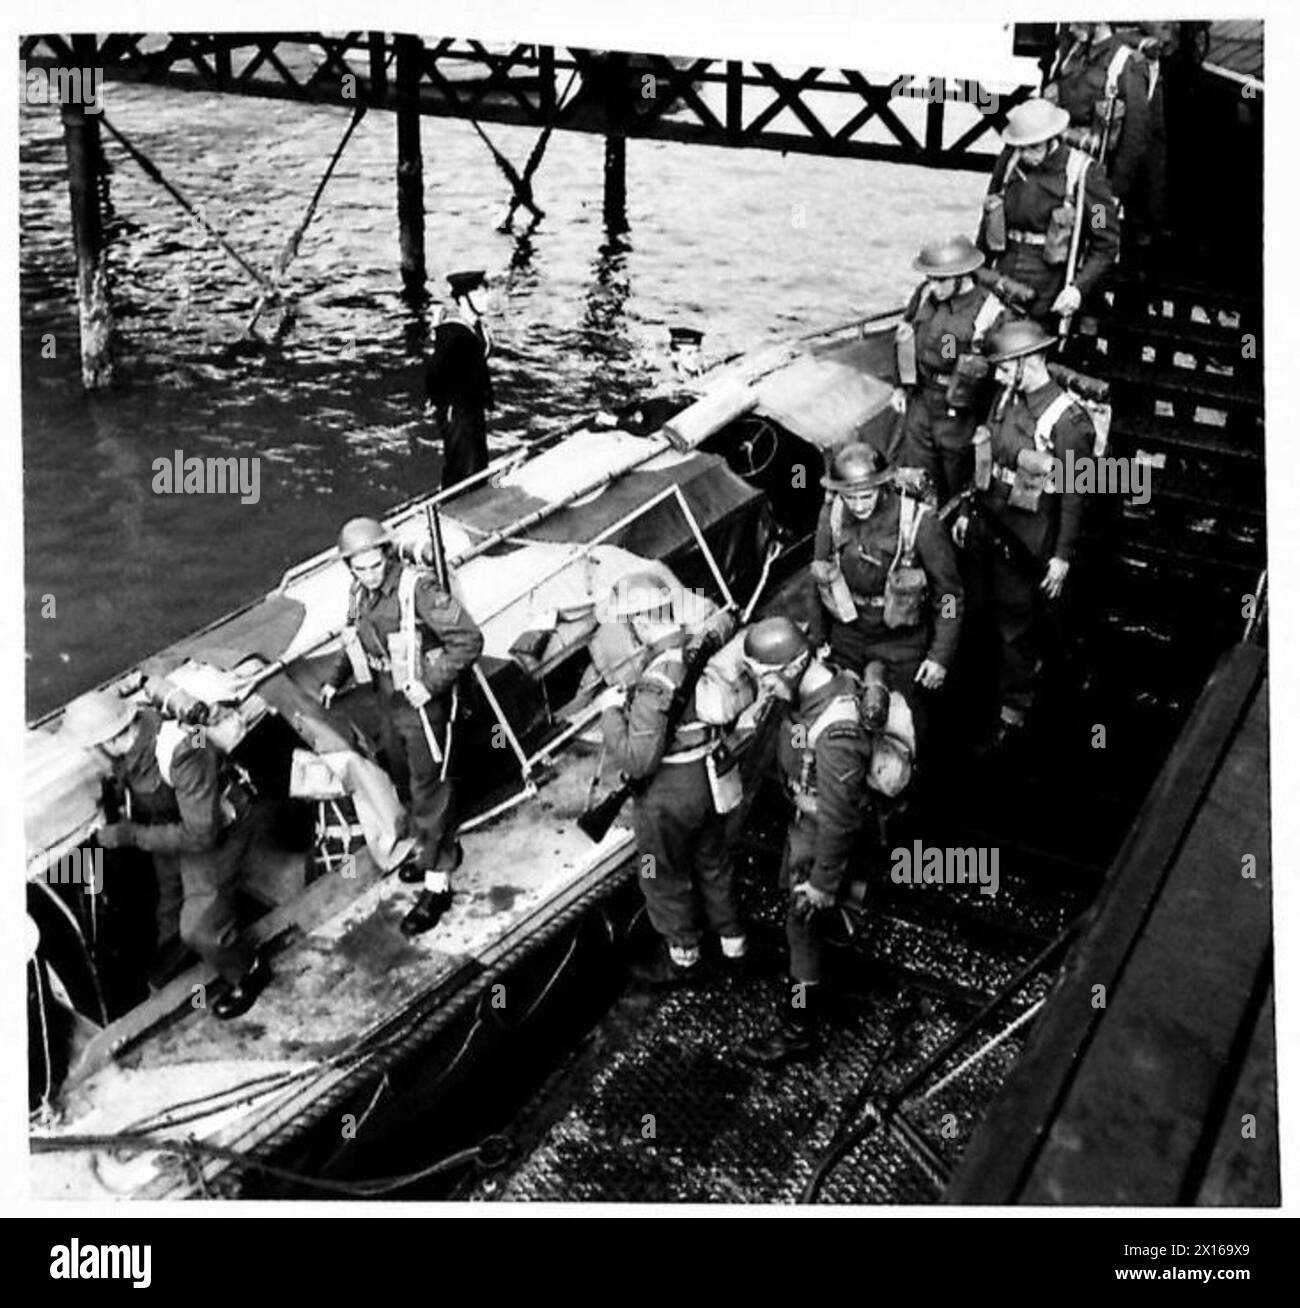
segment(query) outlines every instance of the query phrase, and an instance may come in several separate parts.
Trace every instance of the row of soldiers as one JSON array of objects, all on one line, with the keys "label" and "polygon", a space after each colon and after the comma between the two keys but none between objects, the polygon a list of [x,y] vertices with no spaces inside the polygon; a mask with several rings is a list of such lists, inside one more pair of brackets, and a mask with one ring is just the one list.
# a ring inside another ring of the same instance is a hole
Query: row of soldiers
[{"label": "row of soldiers", "polygon": [[812,594],[800,612],[768,617],[734,633],[716,653],[716,626],[688,625],[663,578],[651,572],[625,581],[610,606],[647,657],[631,684],[613,679],[602,699],[604,745],[635,786],[634,824],[648,914],[664,948],[635,972],[648,985],[680,985],[705,975],[704,944],[714,934],[723,966],[742,967],[750,950],[735,895],[732,854],[742,815],[765,767],[764,735],[775,736],[770,760],[791,804],[779,876],[787,901],[788,991],[771,1032],[741,1049],[748,1061],[769,1066],[808,1057],[818,1048],[826,925],[859,898],[873,834],[910,782],[935,703],[972,617],[993,644],[998,718],[980,752],[1001,751],[1022,732],[1041,684],[1049,609],[1065,591],[1081,532],[1086,497],[1070,483],[1056,485],[1053,469],[1101,452],[1091,408],[1063,379],[1087,385],[1048,358],[1088,296],[1098,289],[1120,254],[1120,196],[1133,194],[1150,163],[1151,68],[1105,24],[1070,24],[1044,95],[1012,109],[975,238],[957,237],[924,245],[913,266],[923,277],[897,328],[893,406],[899,417],[888,452],[864,442],[842,446],[830,461],[809,575]]},{"label": "row of soldiers", "polygon": [[[842,447],[828,470],[811,571],[814,594],[805,628],[775,616],[740,633],[687,683],[692,639],[659,581],[621,589],[611,611],[645,655],[633,682],[614,682],[604,694],[602,725],[609,752],[636,787],[634,831],[656,874],[643,880],[651,921],[667,944],[644,979],[678,982],[699,966],[703,921],[719,936],[724,959],[745,958],[745,932],[735,904],[729,851],[754,771],[741,766],[760,723],[782,715],[778,764],[795,803],[782,874],[790,889],[791,1006],[760,1060],[807,1052],[820,968],[817,917],[843,893],[850,856],[872,803],[898,795],[926,729],[931,699],[948,678],[968,603],[990,619],[996,636],[999,716],[992,749],[1024,726],[1041,669],[1044,607],[1065,588],[1082,520],[1083,496],[1051,486],[1045,460],[1094,451],[1090,416],[1053,377],[1046,360],[1059,332],[1114,263],[1119,251],[1119,195],[1130,194],[1148,156],[1152,59],[1143,62],[1103,24],[1070,24],[1044,96],[1012,109],[975,243],[963,237],[924,246],[913,266],[925,276],[899,326],[894,403],[900,422],[892,458],[866,443]],[[420,888],[401,928],[410,937],[432,929],[453,903],[451,878],[461,860],[448,758],[453,688],[482,652],[482,634],[467,611],[429,575],[401,560],[382,524],[364,517],[345,524],[337,545],[352,574],[347,640],[320,693],[369,735],[409,804],[416,853],[398,875]],[[271,974],[238,933],[235,898],[250,835],[249,798],[214,744],[110,693],[96,693],[70,705],[63,728],[74,744],[106,754],[131,815],[100,830],[100,844],[152,851],[160,880],[159,939],[176,932],[230,983],[214,1009],[224,1019],[247,1012]],[[449,451],[449,481],[471,475],[486,461],[482,408],[490,399],[485,340],[472,299],[482,273],[452,278],[458,310],[428,381]]]}]

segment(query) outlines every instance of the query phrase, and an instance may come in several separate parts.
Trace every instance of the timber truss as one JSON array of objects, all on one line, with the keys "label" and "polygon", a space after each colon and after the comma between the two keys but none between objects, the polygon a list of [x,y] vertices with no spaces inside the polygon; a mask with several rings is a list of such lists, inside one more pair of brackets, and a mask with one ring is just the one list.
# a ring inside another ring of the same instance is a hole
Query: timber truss
[{"label": "timber truss", "polygon": [[[885,81],[851,70],[816,67],[781,71],[770,63],[600,52],[569,47],[526,45],[492,47],[477,41],[372,32],[114,34],[95,39],[94,56],[105,80],[164,85],[179,89],[329,104],[394,109],[413,94],[421,114],[637,138],[874,160],[970,171],[989,171],[1008,110],[1032,94],[1032,87],[994,88],[975,81],[922,80],[901,76]],[[19,52],[27,67],[72,68],[84,65],[89,42],[62,35],[23,37]],[[419,75],[400,73],[409,59]]]}]

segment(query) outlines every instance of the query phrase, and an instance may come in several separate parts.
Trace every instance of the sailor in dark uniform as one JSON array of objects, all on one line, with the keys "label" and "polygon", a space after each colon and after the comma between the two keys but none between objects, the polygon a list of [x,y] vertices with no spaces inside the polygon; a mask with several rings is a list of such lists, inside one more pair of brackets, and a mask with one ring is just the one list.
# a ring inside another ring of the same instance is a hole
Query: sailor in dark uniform
[{"label": "sailor in dark uniform", "polygon": [[454,273],[448,277],[454,306],[442,308],[434,327],[433,351],[426,372],[426,390],[444,450],[442,484],[444,488],[470,477],[487,466],[486,409],[493,407],[494,397],[488,361],[493,347],[492,334],[474,302],[473,293],[487,284],[483,271]]},{"label": "sailor in dark uniform", "polygon": [[451,876],[463,857],[456,835],[454,779],[446,758],[452,688],[482,653],[483,637],[477,626],[455,597],[441,590],[433,574],[404,563],[393,548],[384,526],[373,519],[357,518],[343,525],[337,547],[353,575],[343,649],[322,688],[321,697],[326,706],[351,677],[359,686],[338,707],[376,742],[399,789],[409,790],[412,824],[419,843],[415,859],[398,870],[401,881],[424,885],[400,929],[409,937],[431,929],[452,904]]}]

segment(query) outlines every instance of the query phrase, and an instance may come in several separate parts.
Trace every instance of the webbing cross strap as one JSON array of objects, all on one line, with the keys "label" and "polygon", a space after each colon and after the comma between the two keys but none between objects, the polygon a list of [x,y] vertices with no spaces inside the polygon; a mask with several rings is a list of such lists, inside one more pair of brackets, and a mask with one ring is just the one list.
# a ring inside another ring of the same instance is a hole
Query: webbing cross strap
[{"label": "webbing cross strap", "polygon": [[1003,303],[993,291],[989,291],[974,320],[971,346],[977,351],[987,333],[994,325],[1003,312]]},{"label": "webbing cross strap", "polygon": [[[174,790],[173,771],[176,754],[189,736],[191,730],[197,731],[203,728],[188,728],[177,720],[165,719],[160,724],[155,740],[154,755],[159,772],[166,785]],[[223,758],[218,761],[220,791],[219,806],[223,826],[227,826],[238,817],[239,811],[234,798],[234,789],[245,777],[231,775],[237,767],[232,761]]]},{"label": "webbing cross strap", "polygon": [[1052,399],[1036,421],[1034,432],[1035,447],[1041,452],[1055,454],[1055,449],[1052,435],[1056,424],[1074,402],[1074,398],[1069,391],[1063,390]]}]

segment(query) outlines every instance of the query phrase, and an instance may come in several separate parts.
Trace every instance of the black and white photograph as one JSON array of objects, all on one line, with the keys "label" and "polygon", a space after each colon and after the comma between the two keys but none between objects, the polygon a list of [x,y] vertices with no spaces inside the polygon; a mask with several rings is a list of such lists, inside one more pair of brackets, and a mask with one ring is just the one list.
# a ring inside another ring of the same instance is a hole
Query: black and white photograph
[{"label": "black and white photograph", "polygon": [[[1295,469],[1265,458],[1265,291],[1290,315],[1285,285],[1265,272],[1265,60],[1296,37],[1270,14],[1074,20],[1066,13],[760,4],[621,12],[617,5],[227,6],[226,31],[182,5],[19,12],[14,265],[12,522],[10,817],[26,870],[4,970],[25,973],[25,1009],[4,1027],[14,1086],[14,1187],[43,1218],[85,1212],[325,1211],[743,1213],[1280,1213],[1296,994],[1275,990],[1275,871],[1290,798],[1270,656],[1294,623]],[[1171,1244],[1134,1239],[1099,1257],[1103,1279],[1249,1280],[1246,1241],[1192,1246],[1201,1218]],[[93,1224],[50,1253],[50,1278],[151,1276],[94,1242]],[[1271,247],[1292,240],[1286,195],[1267,209]],[[1293,172],[1286,124],[1272,123],[1273,172]],[[1270,407],[1284,412],[1291,363],[1276,356]]]}]

